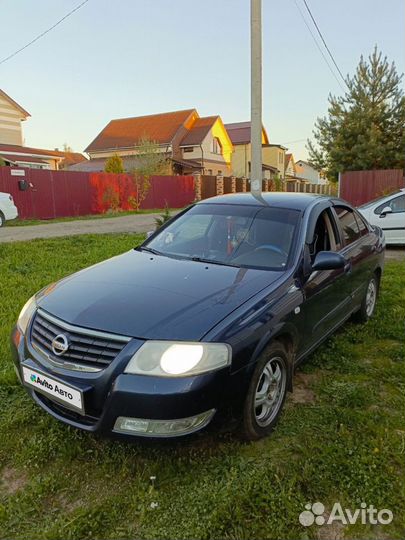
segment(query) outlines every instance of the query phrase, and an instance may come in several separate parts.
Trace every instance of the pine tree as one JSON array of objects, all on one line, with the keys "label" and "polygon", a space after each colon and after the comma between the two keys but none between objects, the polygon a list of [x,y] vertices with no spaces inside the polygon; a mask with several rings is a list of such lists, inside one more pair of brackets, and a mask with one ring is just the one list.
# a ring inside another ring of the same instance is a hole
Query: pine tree
[{"label": "pine tree", "polygon": [[330,180],[337,180],[339,171],[358,170],[404,168],[405,164],[405,97],[401,85],[402,75],[398,74],[394,63],[389,64],[387,57],[383,57],[376,47],[366,62],[362,55],[354,76],[346,79],[348,90],[343,97],[328,96],[329,105],[327,117],[317,119],[313,133],[315,142],[309,141],[307,146],[311,161],[319,170],[323,169]]},{"label": "pine tree", "polygon": [[124,166],[122,158],[117,154],[114,154],[106,161],[104,171],[108,173],[114,173],[119,174],[124,173]]}]

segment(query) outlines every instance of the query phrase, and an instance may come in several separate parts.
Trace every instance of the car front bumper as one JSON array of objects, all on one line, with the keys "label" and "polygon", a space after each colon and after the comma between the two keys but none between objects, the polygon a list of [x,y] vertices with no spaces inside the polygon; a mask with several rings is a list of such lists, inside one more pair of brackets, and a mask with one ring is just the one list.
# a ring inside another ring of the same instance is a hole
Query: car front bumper
[{"label": "car front bumper", "polygon": [[[227,423],[238,414],[244,377],[242,373],[231,375],[229,367],[209,373],[196,376],[171,378],[137,375],[123,373],[125,366],[142,342],[135,339],[130,342],[112,363],[109,367],[98,373],[80,373],[57,368],[46,363],[43,358],[29,343],[15,326],[12,333],[11,340],[14,363],[17,375],[28,393],[39,406],[55,418],[74,427],[106,436],[176,437],[189,434],[202,429],[212,423],[217,425]],[[53,379],[81,391],[85,409],[81,412],[71,409],[46,394],[23,383],[22,366],[39,371]]]}]

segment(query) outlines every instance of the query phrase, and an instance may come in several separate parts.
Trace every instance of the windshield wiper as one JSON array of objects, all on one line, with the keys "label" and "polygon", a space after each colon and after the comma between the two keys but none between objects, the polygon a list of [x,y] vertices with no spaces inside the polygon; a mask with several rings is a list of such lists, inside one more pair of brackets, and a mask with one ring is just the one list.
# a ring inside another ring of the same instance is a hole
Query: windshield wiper
[{"label": "windshield wiper", "polygon": [[211,264],[240,268],[238,265],[230,263],[231,262],[225,262],[208,259],[199,257],[198,256],[194,256],[189,259],[195,262],[199,262]]},{"label": "windshield wiper", "polygon": [[159,251],[149,247],[145,246],[139,246],[138,249],[144,251],[157,255],[163,255],[163,253],[159,252]]}]

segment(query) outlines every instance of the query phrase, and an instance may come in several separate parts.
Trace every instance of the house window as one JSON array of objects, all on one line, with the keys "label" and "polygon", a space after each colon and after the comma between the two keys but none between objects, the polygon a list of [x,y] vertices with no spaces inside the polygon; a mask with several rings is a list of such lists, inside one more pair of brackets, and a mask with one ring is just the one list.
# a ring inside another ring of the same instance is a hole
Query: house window
[{"label": "house window", "polygon": [[207,172],[208,175],[212,176],[213,170],[212,169],[208,169]]},{"label": "house window", "polygon": [[217,154],[221,154],[222,152],[222,147],[220,142],[218,138],[216,137],[214,137],[212,141],[212,153]]},{"label": "house window", "polygon": [[184,153],[189,152],[193,152],[194,148],[195,147],[187,147],[183,148],[183,151]]},{"label": "house window", "polygon": [[222,175],[222,171],[220,170],[218,170],[217,174],[220,175]]}]

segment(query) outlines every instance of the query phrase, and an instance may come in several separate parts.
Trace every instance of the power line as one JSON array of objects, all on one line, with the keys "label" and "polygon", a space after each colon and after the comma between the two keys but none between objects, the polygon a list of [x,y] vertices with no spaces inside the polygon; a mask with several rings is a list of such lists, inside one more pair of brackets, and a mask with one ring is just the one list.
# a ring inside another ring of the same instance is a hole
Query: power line
[{"label": "power line", "polygon": [[325,40],[315,19],[310,9],[306,0],[302,0],[313,22],[322,41],[326,49],[336,68],[340,76],[346,85],[346,81],[340,69]]},{"label": "power line", "polygon": [[301,17],[305,24],[312,37],[315,44],[323,58],[330,71],[343,91],[345,91],[345,89],[342,85],[340,80],[335,73],[321,48],[304,16],[304,15],[296,0],[294,0],[294,2],[301,16]]},{"label": "power line", "polygon": [[296,140],[288,141],[285,142],[279,143],[283,145],[298,143],[303,142],[305,142],[309,139],[300,139]]},{"label": "power line", "polygon": [[4,63],[12,58],[21,52],[26,49],[44,36],[60,24],[70,16],[77,11],[86,4],[90,0],[85,0],[69,12],[50,27],[41,33],[29,42],[22,47],[0,61],[0,65]]}]

